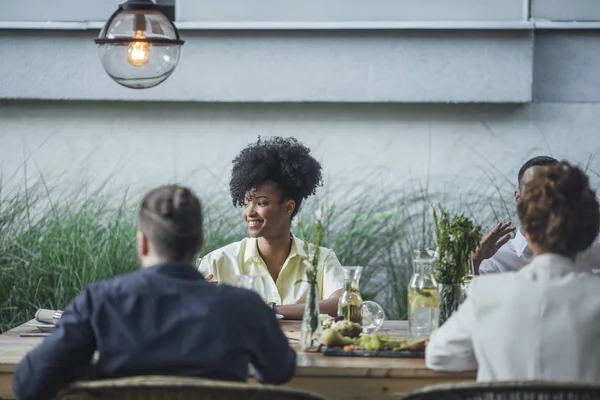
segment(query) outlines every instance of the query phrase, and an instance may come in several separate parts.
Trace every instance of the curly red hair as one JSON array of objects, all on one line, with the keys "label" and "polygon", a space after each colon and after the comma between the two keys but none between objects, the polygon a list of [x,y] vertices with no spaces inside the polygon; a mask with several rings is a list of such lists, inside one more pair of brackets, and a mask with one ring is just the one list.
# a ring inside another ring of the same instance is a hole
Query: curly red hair
[{"label": "curly red hair", "polygon": [[522,226],[528,235],[530,241],[544,251],[573,257],[591,246],[598,234],[600,222],[600,208],[594,191],[590,188],[588,177],[582,170],[563,161],[557,164],[537,168],[534,176],[530,182],[526,184],[518,208],[518,213]]}]

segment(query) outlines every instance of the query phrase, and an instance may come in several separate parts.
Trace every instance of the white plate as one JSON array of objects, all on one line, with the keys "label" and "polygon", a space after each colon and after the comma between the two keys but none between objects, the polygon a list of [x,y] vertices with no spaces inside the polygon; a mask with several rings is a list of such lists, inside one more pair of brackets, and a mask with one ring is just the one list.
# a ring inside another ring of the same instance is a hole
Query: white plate
[{"label": "white plate", "polygon": [[275,314],[277,319],[281,320],[282,318],[283,320],[284,316],[280,314]]},{"label": "white plate", "polygon": [[51,332],[55,329],[55,325],[42,322],[33,319],[29,321],[24,325],[37,328],[42,332]]}]

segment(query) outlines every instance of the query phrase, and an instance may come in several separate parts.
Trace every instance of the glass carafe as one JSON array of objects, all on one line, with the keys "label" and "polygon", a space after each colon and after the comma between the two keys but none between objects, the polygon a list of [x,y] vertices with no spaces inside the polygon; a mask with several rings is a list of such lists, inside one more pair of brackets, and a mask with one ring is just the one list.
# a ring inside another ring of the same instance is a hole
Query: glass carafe
[{"label": "glass carafe", "polygon": [[434,275],[435,257],[435,251],[428,249],[414,250],[413,267],[413,274],[408,287],[408,307],[409,337],[416,338],[427,336],[438,327],[439,319],[439,295],[437,282]]},{"label": "glass carafe", "polygon": [[362,325],[362,311],[363,301],[359,289],[359,281],[363,267],[357,266],[353,266],[351,267],[344,267],[344,291],[338,302],[338,316],[342,316],[346,320],[357,323]]}]

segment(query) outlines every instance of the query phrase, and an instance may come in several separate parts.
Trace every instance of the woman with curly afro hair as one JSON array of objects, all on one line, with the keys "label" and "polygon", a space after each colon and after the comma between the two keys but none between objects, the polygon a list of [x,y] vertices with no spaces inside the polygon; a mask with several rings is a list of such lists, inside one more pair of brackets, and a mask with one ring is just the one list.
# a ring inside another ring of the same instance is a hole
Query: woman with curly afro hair
[{"label": "woman with curly afro hair", "polygon": [[[216,250],[202,258],[199,269],[209,279],[216,279],[219,283],[232,284],[236,275],[252,275],[260,277],[263,284],[262,297],[287,319],[302,319],[308,286],[304,281],[310,262],[304,248],[305,242],[291,233],[291,221],[297,214],[304,200],[315,193],[317,187],[322,185],[321,165],[310,153],[309,149],[293,138],[276,137],[264,140],[259,137],[258,141],[244,148],[233,161],[230,189],[233,205],[242,208],[242,217],[247,226],[250,237]],[[337,302],[343,291],[343,270],[334,252],[330,249],[320,248],[318,290],[320,311],[333,316],[337,315]],[[314,245],[308,244],[308,254],[314,254]]]},{"label": "woman with curly afro hair", "polygon": [[426,350],[426,363],[429,368],[448,371],[478,370],[478,381],[527,381],[531,380],[594,383],[600,382],[600,279],[575,264],[576,255],[590,248],[598,234],[600,223],[599,204],[584,172],[565,161],[536,169],[530,181],[523,185],[518,211],[520,221],[534,255],[532,261],[518,271],[477,277],[473,281],[470,291],[464,303],[439,329],[433,332]]}]

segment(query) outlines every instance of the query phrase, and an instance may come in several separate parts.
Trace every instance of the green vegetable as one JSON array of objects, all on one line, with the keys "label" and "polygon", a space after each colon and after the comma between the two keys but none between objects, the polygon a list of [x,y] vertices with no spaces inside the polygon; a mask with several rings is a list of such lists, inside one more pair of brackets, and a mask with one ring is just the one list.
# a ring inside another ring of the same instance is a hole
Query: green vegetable
[{"label": "green vegetable", "polygon": [[370,342],[372,351],[373,350],[379,350],[381,346],[381,342],[377,334],[372,334]]},{"label": "green vegetable", "polygon": [[347,344],[343,336],[338,332],[332,329],[326,329],[321,336],[321,343],[325,346],[330,348],[343,346]]},{"label": "green vegetable", "polygon": [[341,333],[344,336],[355,337],[359,336],[363,329],[362,325],[357,323],[352,322],[347,320],[342,320],[332,324],[332,329],[334,329]]},{"label": "green vegetable", "polygon": [[355,340],[352,338],[347,336],[343,336],[343,344],[346,345],[351,345],[355,344]]}]

